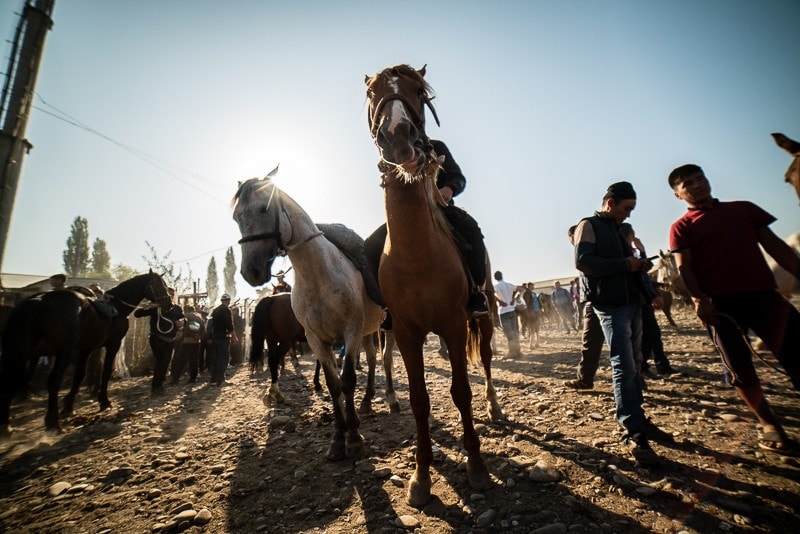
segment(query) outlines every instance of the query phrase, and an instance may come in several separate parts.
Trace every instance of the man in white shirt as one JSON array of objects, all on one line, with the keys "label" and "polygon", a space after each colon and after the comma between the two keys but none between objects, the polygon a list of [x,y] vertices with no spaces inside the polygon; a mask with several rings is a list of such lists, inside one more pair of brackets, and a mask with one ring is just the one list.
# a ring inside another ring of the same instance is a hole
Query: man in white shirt
[{"label": "man in white shirt", "polygon": [[502,328],[505,335],[508,341],[509,349],[509,356],[513,357],[517,357],[521,356],[519,341],[518,325],[517,321],[515,308],[513,303],[517,295],[517,291],[522,290],[522,288],[503,280],[503,274],[499,271],[495,271],[494,276],[497,282],[494,286],[495,294],[498,305],[498,311]]}]

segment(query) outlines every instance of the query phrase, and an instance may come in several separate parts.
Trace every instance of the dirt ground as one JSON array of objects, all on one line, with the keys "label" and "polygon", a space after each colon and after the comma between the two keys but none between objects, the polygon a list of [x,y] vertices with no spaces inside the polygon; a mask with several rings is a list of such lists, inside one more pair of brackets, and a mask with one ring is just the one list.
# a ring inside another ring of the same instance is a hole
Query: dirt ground
[{"label": "dirt ground", "polygon": [[[508,358],[504,336],[498,330],[494,377],[508,424],[490,424],[485,414],[482,372],[472,368],[473,404],[483,455],[497,484],[482,493],[469,489],[464,468],[460,424],[449,394],[449,364],[437,354],[438,338],[430,335],[426,348],[435,448],[433,500],[420,510],[407,505],[404,486],[413,472],[415,439],[405,374],[399,354],[394,363],[402,412],[392,415],[383,402],[374,403],[375,413],[363,417],[361,428],[370,453],[366,459],[331,462],[324,459],[332,426],[328,396],[312,391],[313,360],[305,355],[297,366],[288,363],[282,381],[288,403],[266,410],[260,399],[267,375],[252,376],[245,367],[231,368],[230,385],[219,388],[205,384],[170,386],[165,397],[150,397],[148,377],[113,381],[109,389],[114,408],[101,414],[88,394],[79,395],[75,416],[67,421],[65,434],[43,433],[44,396],[12,405],[13,439],[0,444],[0,532],[165,532],[190,531],[253,533],[525,532],[549,533],[644,532],[796,532],[800,497],[800,462],[758,448],[756,423],[732,389],[723,385],[719,357],[688,309],[676,311],[680,332],[662,322],[664,342],[678,375],[647,380],[646,411],[655,423],[673,437],[652,443],[662,460],[661,468],[637,469],[619,441],[606,352],[594,390],[577,392],[564,387],[563,380],[572,378],[579,355],[579,336],[545,329],[543,344],[531,350],[524,338],[522,358]],[[769,399],[793,436],[800,437],[800,393],[790,390],[788,378],[757,362]],[[385,381],[379,371],[379,396]]]}]

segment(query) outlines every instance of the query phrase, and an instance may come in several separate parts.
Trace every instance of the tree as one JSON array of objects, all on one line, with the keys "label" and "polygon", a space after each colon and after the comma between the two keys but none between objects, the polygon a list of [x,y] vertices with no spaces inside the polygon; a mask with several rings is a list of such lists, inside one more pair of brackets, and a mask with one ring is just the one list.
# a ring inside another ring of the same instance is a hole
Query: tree
[{"label": "tree", "polygon": [[233,248],[229,246],[225,256],[225,265],[223,271],[225,292],[229,294],[234,301],[236,294],[235,275],[237,270]]},{"label": "tree", "polygon": [[125,281],[130,279],[139,274],[135,269],[129,266],[125,265],[121,263],[116,263],[111,270],[111,274],[114,279],[118,281]]},{"label": "tree", "polygon": [[213,307],[216,304],[219,291],[218,273],[215,259],[213,255],[208,264],[206,280],[206,293],[207,291],[209,305]]},{"label": "tree", "polygon": [[106,242],[102,239],[96,238],[93,244],[91,259],[90,258],[91,275],[95,277],[108,278],[110,277],[111,258],[107,248]]},{"label": "tree", "polygon": [[172,252],[171,250],[162,257],[148,241],[144,241],[150,250],[150,258],[143,256],[144,262],[155,272],[161,274],[166,284],[171,287],[175,288],[178,294],[191,291],[192,283],[191,270],[188,275],[184,274],[182,269],[176,269],[175,264],[169,258]]},{"label": "tree", "polygon": [[83,277],[87,273],[89,265],[89,243],[88,220],[77,215],[71,226],[70,235],[67,240],[66,248],[62,255],[63,263],[66,274],[70,277]]}]

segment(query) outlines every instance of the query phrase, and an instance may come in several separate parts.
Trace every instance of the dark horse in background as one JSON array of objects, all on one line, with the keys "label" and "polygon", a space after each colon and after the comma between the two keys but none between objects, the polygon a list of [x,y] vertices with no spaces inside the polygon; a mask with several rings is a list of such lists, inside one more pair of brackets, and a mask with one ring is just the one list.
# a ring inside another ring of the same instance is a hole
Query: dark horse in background
[{"label": "dark horse in background", "polygon": [[74,373],[71,389],[65,397],[61,416],[69,416],[72,412],[75,398],[85,374],[87,358],[92,351],[103,346],[106,350],[98,399],[101,411],[111,407],[107,392],[115,357],[129,328],[128,316],[144,298],[157,303],[162,311],[168,310],[171,304],[164,281],[161,276],[151,271],[127,280],[106,292],[107,303],[99,304],[79,290],[62,289],[35,295],[19,303],[12,311],[2,337],[2,358],[0,365],[0,436],[9,434],[10,405],[12,398],[27,387],[31,369],[42,355],[54,356],[54,364],[48,378],[48,399],[45,423],[47,429],[61,431],[58,409],[58,395],[64,372],[69,363],[74,361]]},{"label": "dark horse in background", "polygon": [[[279,373],[283,367],[285,356],[297,343],[307,342],[304,328],[297,319],[291,305],[291,293],[280,293],[261,299],[256,306],[251,321],[251,345],[250,362],[251,370],[259,370],[263,364],[264,354],[264,343],[266,342],[268,355],[267,359],[272,381],[277,381]],[[320,365],[318,361],[314,379],[315,390],[320,391],[322,387],[319,379]]]}]

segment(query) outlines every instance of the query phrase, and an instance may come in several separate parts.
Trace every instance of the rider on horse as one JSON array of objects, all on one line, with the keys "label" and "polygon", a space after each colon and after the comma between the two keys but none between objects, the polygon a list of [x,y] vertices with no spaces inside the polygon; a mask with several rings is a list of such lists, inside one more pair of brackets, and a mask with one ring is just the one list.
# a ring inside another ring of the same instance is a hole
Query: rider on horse
[{"label": "rider on horse", "polygon": [[[437,186],[444,199],[448,204],[442,209],[453,230],[456,244],[464,259],[467,274],[472,287],[467,304],[468,313],[472,318],[488,314],[487,300],[481,289],[485,282],[486,272],[486,251],[481,231],[476,220],[464,210],[455,206],[453,199],[465,189],[466,179],[444,142],[431,139],[430,143],[437,156],[444,156],[444,161],[437,177]],[[365,240],[365,252],[377,279],[380,260],[387,234],[387,227],[384,223]],[[381,327],[385,330],[391,330],[391,316],[387,313],[387,317]]]}]

